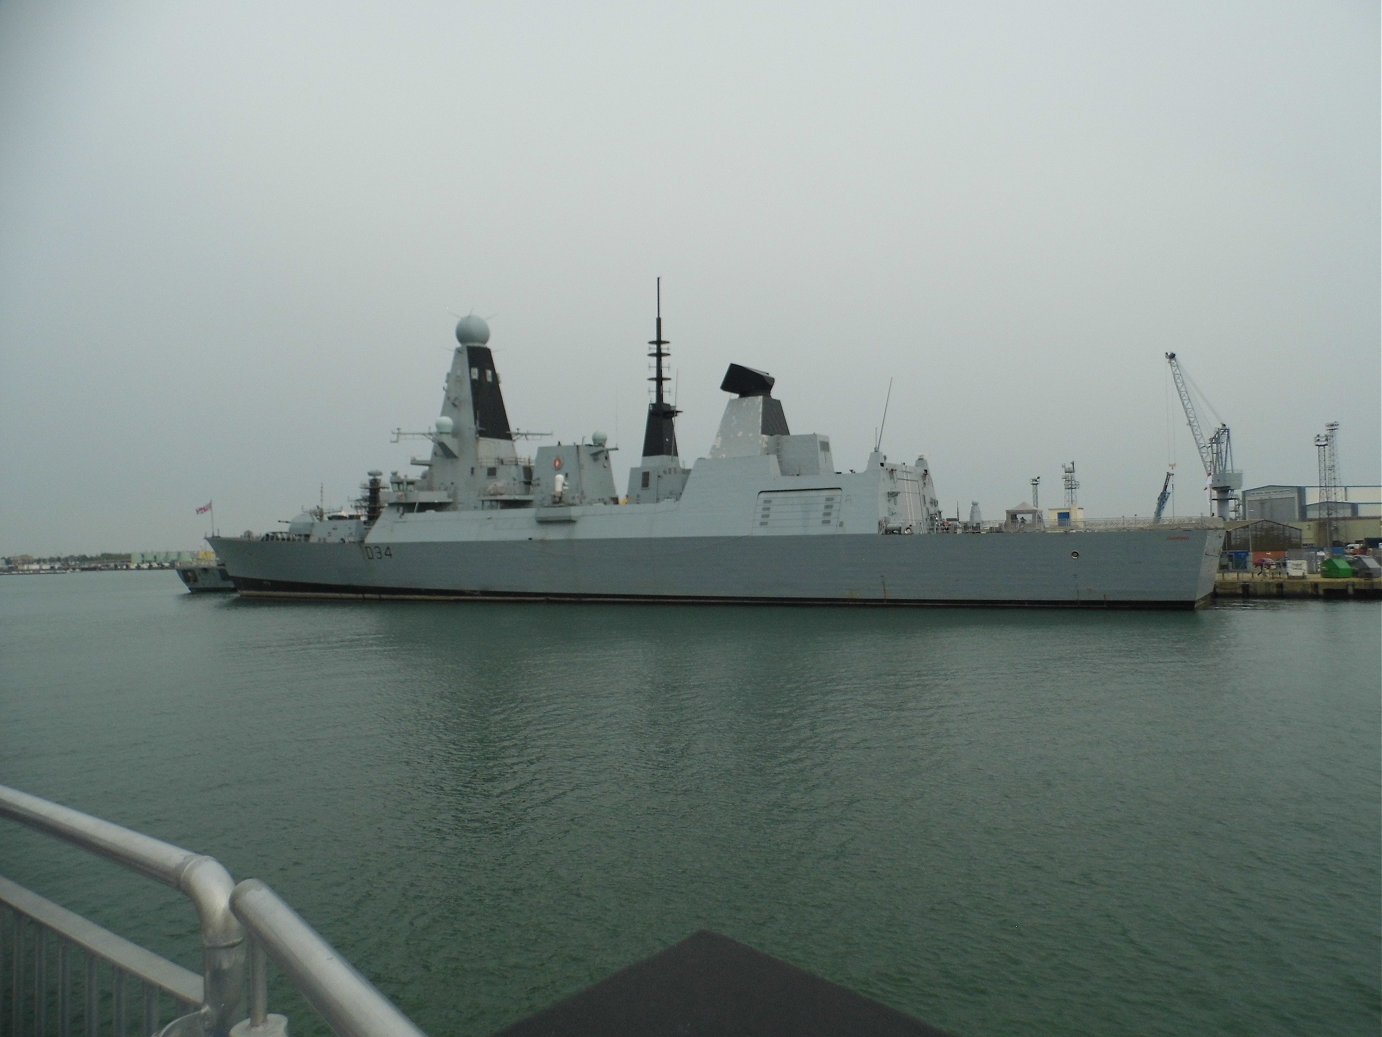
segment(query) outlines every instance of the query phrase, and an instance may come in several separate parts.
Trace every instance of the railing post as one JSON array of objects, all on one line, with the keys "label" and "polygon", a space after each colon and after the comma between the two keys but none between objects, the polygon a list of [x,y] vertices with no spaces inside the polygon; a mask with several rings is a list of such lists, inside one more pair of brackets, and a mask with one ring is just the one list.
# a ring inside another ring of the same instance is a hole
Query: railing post
[{"label": "railing post", "polygon": [[98,976],[97,959],[89,955],[86,957],[85,971],[85,1029],[86,1037],[96,1037],[98,1032],[97,1015],[99,1001],[97,984]]},{"label": "railing post", "polygon": [[268,1015],[267,992],[268,979],[266,954],[256,941],[250,943],[250,1009],[249,1018],[252,1027],[258,1029],[264,1026]]},{"label": "railing post", "polygon": [[[232,907],[255,943],[263,949],[339,1037],[426,1037],[417,1026],[363,977],[264,883],[251,879],[237,884],[231,899]],[[250,1037],[247,1027],[235,1037]],[[269,1024],[283,1017],[269,1015]]]},{"label": "railing post", "polygon": [[234,881],[224,867],[212,858],[200,855],[191,857],[180,869],[177,885],[192,901],[199,912],[203,949],[204,1003],[207,1037],[228,1037],[231,1028],[244,1017],[247,948],[242,927],[230,910],[230,894],[234,887]]},{"label": "railing post", "polygon": [[47,950],[47,931],[41,926],[36,928],[34,936],[34,966],[33,981],[35,1033],[41,1035],[47,1032],[46,964]]},{"label": "railing post", "polygon": [[232,1032],[232,1037],[288,1037],[289,1029],[286,1016],[267,1013],[267,987],[268,979],[267,958],[264,948],[254,939],[249,944],[249,1017],[237,1025]]},{"label": "railing post", "polygon": [[27,920],[17,912],[12,912],[14,931],[14,949],[11,961],[11,1008],[10,1033],[17,1035],[20,1031],[22,984],[23,978],[24,942]]}]

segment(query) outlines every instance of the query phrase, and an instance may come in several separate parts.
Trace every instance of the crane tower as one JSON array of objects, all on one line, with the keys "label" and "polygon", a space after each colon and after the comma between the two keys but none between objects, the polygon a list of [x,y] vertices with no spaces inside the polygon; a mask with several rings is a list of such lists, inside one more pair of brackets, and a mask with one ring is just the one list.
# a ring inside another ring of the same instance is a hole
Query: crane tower
[{"label": "crane tower", "polygon": [[1080,485],[1075,476],[1076,464],[1073,460],[1067,464],[1062,464],[1063,482],[1065,497],[1065,507],[1073,514],[1076,508],[1076,492]]},{"label": "crane tower", "polygon": [[1325,434],[1314,437],[1318,454],[1320,507],[1320,515],[1324,522],[1324,536],[1326,547],[1331,546],[1334,540],[1334,517],[1344,512],[1337,505],[1339,494],[1337,448],[1338,422],[1331,422],[1326,425]]},{"label": "crane tower", "polygon": [[1237,491],[1242,489],[1243,473],[1233,468],[1230,433],[1229,427],[1221,422],[1207,441],[1201,429],[1198,417],[1187,386],[1187,380],[1177,360],[1176,353],[1165,354],[1193,437],[1208,478],[1211,497],[1216,516],[1226,520],[1236,516],[1238,509]]}]

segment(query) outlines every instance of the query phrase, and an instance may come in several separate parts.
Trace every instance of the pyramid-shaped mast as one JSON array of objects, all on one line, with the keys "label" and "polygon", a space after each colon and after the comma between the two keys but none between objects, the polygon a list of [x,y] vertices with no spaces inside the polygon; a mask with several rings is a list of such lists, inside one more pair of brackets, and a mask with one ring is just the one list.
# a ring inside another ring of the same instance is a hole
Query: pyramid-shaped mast
[{"label": "pyramid-shaped mast", "polygon": [[655,385],[654,398],[649,406],[642,454],[643,458],[678,457],[674,420],[679,411],[671,404],[666,401],[664,386],[669,379],[664,372],[663,362],[671,353],[664,348],[670,344],[662,335],[662,320],[660,310],[660,276],[657,280],[657,307],[655,339],[647,343],[654,349],[647,355],[655,361],[654,374],[649,380]]}]

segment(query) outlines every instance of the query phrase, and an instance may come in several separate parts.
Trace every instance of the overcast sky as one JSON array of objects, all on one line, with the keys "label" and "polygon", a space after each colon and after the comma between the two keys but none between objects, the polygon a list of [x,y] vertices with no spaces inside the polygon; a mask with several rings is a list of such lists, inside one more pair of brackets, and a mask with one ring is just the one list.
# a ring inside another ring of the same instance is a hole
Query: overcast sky
[{"label": "overcast sky", "polygon": [[221,531],[271,530],[305,505],[349,500],[369,468],[404,469],[419,443],[390,444],[391,429],[424,430],[438,413],[457,315],[486,317],[513,424],[569,441],[603,429],[616,444],[620,488],[640,449],[658,275],[685,462],[707,453],[724,403],[718,384],[730,361],[772,372],[793,431],[829,434],[839,468],[862,466],[889,402],[882,449],[895,460],[927,455],[947,513],[978,500],[987,519],[1028,497],[1038,475],[1043,505],[1060,501],[1061,463],[1074,460],[1089,515],[1150,515],[1169,462],[1176,464],[1176,513],[1206,514],[1205,480],[1162,354],[1174,350],[1207,398],[1204,425],[1227,421],[1245,485],[1317,482],[1316,435],[1338,420],[1341,481],[1379,483],[1379,13],[1375,0],[1086,2],[500,3],[180,2],[0,2],[0,554],[195,549],[208,527],[194,509],[212,499]]}]

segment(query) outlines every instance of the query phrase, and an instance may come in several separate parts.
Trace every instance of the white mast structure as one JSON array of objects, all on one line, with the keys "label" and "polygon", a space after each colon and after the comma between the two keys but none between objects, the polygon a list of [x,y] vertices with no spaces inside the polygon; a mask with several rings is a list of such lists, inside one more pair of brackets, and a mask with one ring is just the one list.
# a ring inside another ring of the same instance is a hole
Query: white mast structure
[{"label": "white mast structure", "polygon": [[1325,433],[1314,437],[1318,455],[1318,474],[1320,501],[1319,507],[1326,549],[1332,548],[1334,542],[1335,516],[1339,513],[1338,502],[1340,490],[1338,481],[1337,441],[1339,422],[1331,422],[1326,425]]}]

